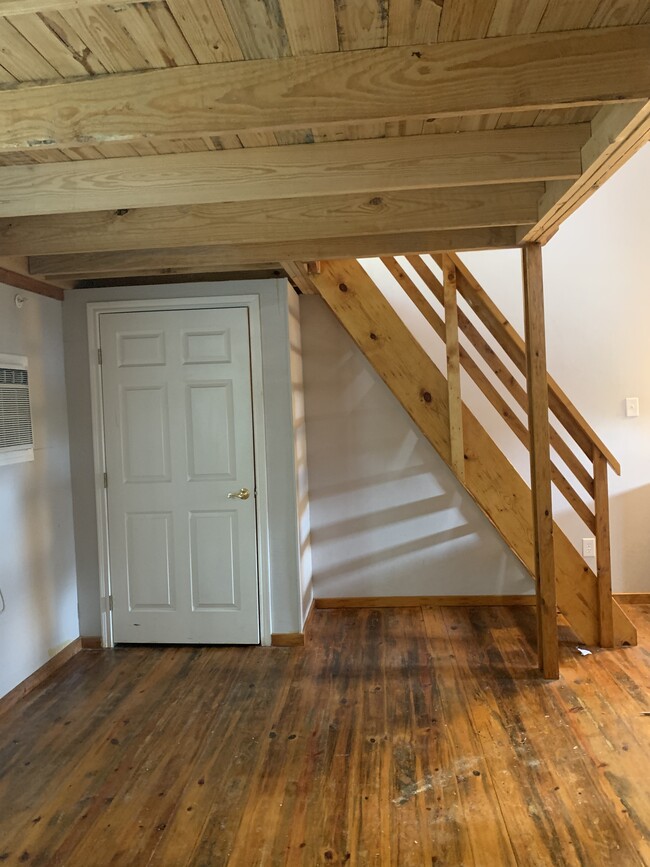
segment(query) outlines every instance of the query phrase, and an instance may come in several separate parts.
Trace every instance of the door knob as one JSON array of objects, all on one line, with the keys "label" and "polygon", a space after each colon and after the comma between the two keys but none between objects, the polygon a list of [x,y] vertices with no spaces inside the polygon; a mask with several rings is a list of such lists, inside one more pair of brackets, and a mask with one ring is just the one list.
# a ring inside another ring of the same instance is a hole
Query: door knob
[{"label": "door knob", "polygon": [[229,499],[236,498],[243,500],[247,500],[250,496],[250,491],[246,488],[242,488],[237,492],[232,492],[227,495]]}]

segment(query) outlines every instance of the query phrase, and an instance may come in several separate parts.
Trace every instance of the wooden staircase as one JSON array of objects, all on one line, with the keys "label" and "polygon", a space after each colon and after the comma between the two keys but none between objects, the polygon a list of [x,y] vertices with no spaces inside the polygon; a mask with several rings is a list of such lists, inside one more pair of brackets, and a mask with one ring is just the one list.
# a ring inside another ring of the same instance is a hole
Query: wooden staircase
[{"label": "wooden staircase", "polygon": [[[447,368],[444,374],[415,339],[404,322],[357,260],[327,261],[309,270],[303,265],[286,263],[287,271],[301,289],[319,293],[427,439],[452,470],[532,576],[536,576],[536,549],[531,489],[462,400],[460,369],[465,371],[521,442],[529,449],[529,430],[508,401],[528,410],[528,393],[502,359],[503,353],[520,373],[526,374],[526,345],[457,256],[452,253],[432,256],[444,272],[441,282],[422,256],[407,256],[408,270],[392,257],[382,262],[446,346]],[[557,606],[583,644],[610,646],[636,643],[636,630],[611,595],[607,477],[608,466],[620,473],[618,462],[552,379],[548,378],[548,408],[560,424],[553,423],[550,413],[550,445],[555,455],[550,466],[551,481],[597,539],[597,574],[593,572],[557,524],[553,524],[551,561],[554,565]],[[501,350],[497,351],[456,302],[459,294]],[[575,490],[577,483],[586,493],[593,507]],[[444,318],[435,310],[434,298],[444,310]],[[501,391],[492,383],[495,378],[502,386]],[[423,292],[417,278],[427,287]],[[581,451],[588,463],[577,456]],[[560,462],[570,471],[561,471]],[[567,434],[574,447],[566,443]]]}]

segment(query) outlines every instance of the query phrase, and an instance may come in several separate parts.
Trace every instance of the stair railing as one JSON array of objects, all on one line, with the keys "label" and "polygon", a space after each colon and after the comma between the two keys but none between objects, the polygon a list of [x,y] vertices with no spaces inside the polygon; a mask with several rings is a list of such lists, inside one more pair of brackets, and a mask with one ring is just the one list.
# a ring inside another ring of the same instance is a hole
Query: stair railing
[{"label": "stair railing", "polygon": [[[421,256],[406,256],[406,260],[443,308],[446,315],[443,319],[415,282],[394,257],[383,257],[382,262],[446,346],[450,428],[451,465],[460,480],[464,480],[464,461],[462,439],[462,400],[460,392],[460,367],[465,371],[523,445],[529,450],[529,430],[474,359],[458,341],[460,332],[516,403],[526,412],[528,405],[527,392],[466,314],[457,306],[458,293],[519,372],[526,376],[526,344],[458,256],[453,253],[431,255],[443,271],[443,282],[439,280]],[[568,444],[550,417],[550,444],[594,504],[589,505],[552,460],[551,466],[552,483],[596,538],[600,645],[608,648],[614,645],[612,602],[608,480],[608,466],[620,475],[620,464],[553,379],[548,376],[549,409],[569,437],[588,458],[592,468],[590,472]]]}]

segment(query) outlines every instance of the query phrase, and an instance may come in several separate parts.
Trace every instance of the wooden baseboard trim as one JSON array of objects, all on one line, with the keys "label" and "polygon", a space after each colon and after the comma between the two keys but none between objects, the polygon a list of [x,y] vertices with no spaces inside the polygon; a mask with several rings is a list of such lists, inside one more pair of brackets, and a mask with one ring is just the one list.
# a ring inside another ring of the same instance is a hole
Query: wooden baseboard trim
[{"label": "wooden baseboard trim", "polygon": [[100,636],[82,636],[80,640],[81,640],[81,647],[84,649],[102,649],[102,640]]},{"label": "wooden baseboard trim", "polygon": [[13,708],[16,704],[50,677],[82,648],[81,638],[77,638],[50,659],[7,694],[0,699],[0,715]]},{"label": "wooden baseboard trim", "polygon": [[446,606],[453,607],[490,606],[535,606],[535,595],[480,595],[476,596],[394,596],[372,597],[348,597],[318,598],[314,600],[317,609],[354,608],[412,607],[429,606],[437,607]]},{"label": "wooden baseboard trim", "polygon": [[305,635],[301,632],[296,632],[292,633],[276,633],[271,635],[271,645],[275,647],[291,647],[304,646],[305,642]]},{"label": "wooden baseboard trim", "polygon": [[650,605],[650,592],[621,592],[619,593],[613,593],[614,600],[620,604],[627,605]]}]

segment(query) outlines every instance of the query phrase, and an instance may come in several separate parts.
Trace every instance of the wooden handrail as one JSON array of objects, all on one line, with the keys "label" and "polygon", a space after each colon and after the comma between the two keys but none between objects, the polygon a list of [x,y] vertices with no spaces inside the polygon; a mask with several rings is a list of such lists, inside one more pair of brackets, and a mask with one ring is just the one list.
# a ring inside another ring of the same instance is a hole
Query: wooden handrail
[{"label": "wooden handrail", "polygon": [[[525,350],[525,342],[498,309],[459,257],[455,254],[449,254],[457,269],[457,283],[459,291],[483,323],[522,373],[526,371]],[[549,397],[549,406],[551,410],[589,459],[593,459],[593,448],[597,448],[617,475],[621,473],[620,464],[555,381],[548,375]],[[441,267],[442,258],[441,254],[432,254],[435,261]]]},{"label": "wooden handrail", "polygon": [[[527,411],[527,396],[525,390],[502,363],[489,344],[463,312],[459,310],[459,326],[472,345],[523,410]],[[550,428],[551,445],[575,477],[582,485],[592,499],[594,494],[593,479],[587,470],[553,427]],[[407,260],[434,295],[442,305],[442,284],[419,256],[406,256]]]},{"label": "wooden handrail", "polygon": [[[460,364],[524,446],[529,450],[529,437],[527,428],[511,410],[507,403],[495,388],[465,349],[460,345],[459,350]],[[446,342],[447,329],[445,323],[411,278],[393,257],[383,257],[381,261],[403,290],[441,339]],[[554,463],[551,463],[551,476],[554,484],[590,530],[596,533],[596,517]],[[462,312],[458,310],[458,322],[461,329],[466,334],[465,329],[461,323],[470,324]],[[442,288],[433,274],[429,271],[433,280]],[[434,294],[440,300],[438,291],[434,289]],[[525,391],[521,390],[525,401]]]}]

